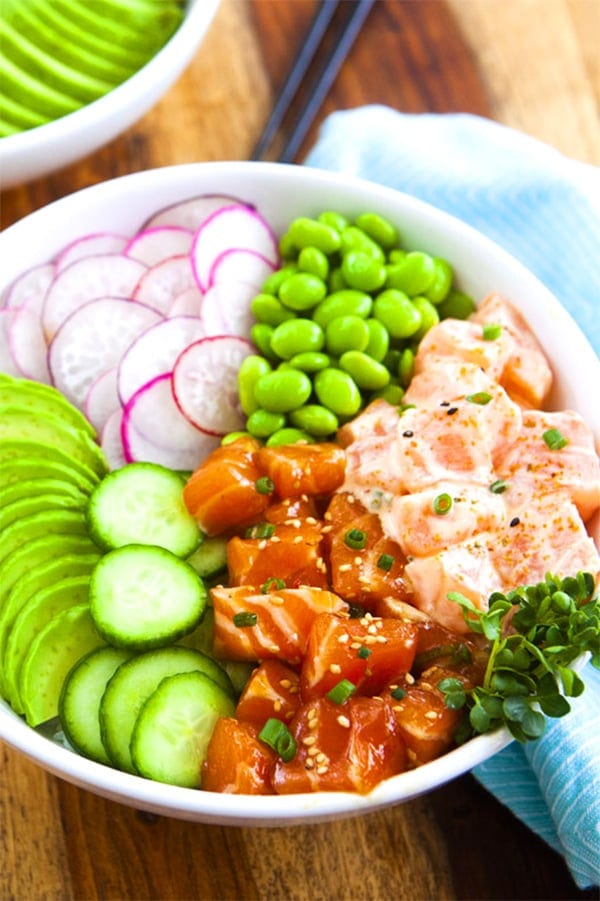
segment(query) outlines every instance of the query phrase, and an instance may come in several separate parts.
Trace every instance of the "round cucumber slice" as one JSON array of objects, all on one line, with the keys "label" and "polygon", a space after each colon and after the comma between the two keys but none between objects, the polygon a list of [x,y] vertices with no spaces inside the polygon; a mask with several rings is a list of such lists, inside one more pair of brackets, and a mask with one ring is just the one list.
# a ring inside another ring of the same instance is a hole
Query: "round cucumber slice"
[{"label": "round cucumber slice", "polygon": [[233,699],[233,691],[229,679],[216,661],[194,649],[175,646],[146,652],[132,658],[120,666],[108,683],[100,703],[100,728],[104,746],[114,766],[131,773],[135,772],[130,750],[130,742],[137,716],[143,704],[165,677],[184,672],[202,672]]},{"label": "round cucumber slice", "polygon": [[88,523],[91,535],[98,544],[108,550],[132,543],[154,545],[165,548],[179,557],[187,557],[198,545],[201,535],[198,525],[188,511],[183,500],[183,481],[177,473],[157,464],[140,462],[131,464],[111,473],[97,485],[90,498],[88,510]]},{"label": "round cucumber slice", "polygon": [[63,611],[52,618],[38,635],[29,650],[21,668],[20,689],[27,723],[34,727],[58,715],[58,702],[65,678],[77,660],[93,649],[104,644],[94,626],[87,603]]},{"label": "round cucumber slice", "polygon": [[185,787],[200,788],[202,766],[216,721],[222,716],[234,716],[235,706],[230,697],[203,673],[191,672],[171,676],[164,679],[143,706],[136,720],[131,742],[131,754],[136,769],[141,776],[161,782]]},{"label": "round cucumber slice", "polygon": [[85,756],[107,765],[111,763],[103,744],[100,731],[99,712],[100,702],[107,683],[119,666],[131,657],[131,651],[109,647],[101,647],[86,655],[78,661],[67,676],[59,700],[59,716],[65,736],[74,749]]}]

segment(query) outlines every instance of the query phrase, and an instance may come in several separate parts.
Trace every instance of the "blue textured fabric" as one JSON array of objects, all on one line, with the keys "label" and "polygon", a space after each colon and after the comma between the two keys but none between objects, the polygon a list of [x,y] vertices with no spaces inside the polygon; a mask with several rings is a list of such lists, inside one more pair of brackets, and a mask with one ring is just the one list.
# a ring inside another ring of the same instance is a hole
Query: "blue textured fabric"
[{"label": "blue textured fabric", "polygon": [[[547,285],[580,325],[596,352],[600,352],[600,169],[568,159],[545,144],[492,121],[465,114],[403,114],[379,105],[332,114],[324,123],[316,145],[309,154],[305,164],[355,175],[401,190],[449,212],[483,232],[523,262]],[[582,888],[600,884],[600,673],[587,666],[584,675],[586,689],[567,718],[553,721],[542,738],[523,747],[515,743],[473,771],[478,780],[552,847],[563,854],[575,881]]]}]

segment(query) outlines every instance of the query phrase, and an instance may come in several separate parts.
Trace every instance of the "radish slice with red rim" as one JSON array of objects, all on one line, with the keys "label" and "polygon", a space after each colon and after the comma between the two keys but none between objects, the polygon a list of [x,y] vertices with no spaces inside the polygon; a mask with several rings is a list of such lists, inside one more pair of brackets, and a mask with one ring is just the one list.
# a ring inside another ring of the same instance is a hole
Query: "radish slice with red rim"
[{"label": "radish slice with red rim", "polygon": [[237,282],[243,277],[243,281],[253,285],[256,293],[260,291],[265,280],[276,268],[273,262],[255,251],[241,248],[232,248],[222,252],[215,260],[209,272],[209,285],[225,282]]},{"label": "radish slice with red rim", "polygon": [[0,372],[8,375],[20,377],[22,374],[17,365],[12,354],[10,342],[10,330],[18,311],[11,309],[0,309]]},{"label": "radish slice with red rim", "polygon": [[117,254],[123,251],[130,239],[122,235],[108,232],[100,232],[86,235],[72,242],[64,247],[55,259],[57,272],[61,271],[77,260],[89,256],[103,254]]},{"label": "radish slice with red rim", "polygon": [[100,438],[100,446],[105,456],[111,470],[121,468],[126,462],[121,434],[123,413],[120,408],[112,413],[104,425]]},{"label": "radish slice with red rim", "polygon": [[117,381],[118,367],[114,367],[104,372],[91,384],[84,401],[83,408],[84,415],[94,427],[98,433],[102,433],[106,424],[115,411],[121,411],[122,408],[117,389]]},{"label": "radish slice with red rim", "polygon": [[243,205],[237,204],[219,208],[199,227],[195,235],[191,251],[192,265],[201,290],[206,290],[210,283],[211,270],[216,260],[223,252],[236,248],[254,251],[272,262],[274,266],[278,265],[279,255],[277,244],[274,234],[266,220],[255,210]]},{"label": "radish slice with red rim", "polygon": [[56,333],[49,346],[48,363],[53,383],[70,401],[81,408],[91,384],[106,371],[118,365],[124,353],[135,338],[162,318],[156,311],[137,302],[121,298],[108,297],[91,301],[74,311]]},{"label": "radish slice with red rim", "polygon": [[15,311],[16,315],[10,327],[9,342],[12,356],[20,373],[24,377],[48,384],[51,380],[47,360],[47,347],[43,332],[39,315],[27,306],[23,307]]},{"label": "radish slice with red rim", "polygon": [[243,338],[228,336],[217,336],[203,339],[189,346],[177,359],[173,372],[173,392],[178,406],[186,418],[198,428],[217,436],[222,436],[231,431],[243,429],[245,418],[240,406],[237,383],[238,372],[243,359],[253,351],[253,345]]},{"label": "radish slice with red rim", "polygon": [[202,300],[201,315],[207,335],[228,335],[249,338],[252,325],[254,321],[249,303],[256,294],[255,286],[242,282],[231,282],[215,283],[205,293]]},{"label": "radish slice with red rim", "polygon": [[143,263],[119,254],[108,254],[86,257],[72,263],[56,276],[47,291],[42,310],[42,322],[47,340],[51,339],[68,316],[84,304],[95,299],[107,297],[130,297],[147,268]]},{"label": "radish slice with red rim", "polygon": [[153,266],[171,256],[189,254],[194,234],[191,230],[176,226],[162,226],[147,229],[140,231],[129,241],[124,250],[124,254],[149,266]]},{"label": "radish slice with red rim", "polygon": [[153,325],[137,337],[125,351],[121,360],[118,373],[118,394],[122,403],[126,403],[138,389],[159,375],[172,370],[179,355],[191,344],[206,336],[201,318],[181,316],[167,319]]},{"label": "radish slice with red rim", "polygon": [[167,313],[168,317],[183,316],[189,315],[194,316],[200,316],[203,299],[203,295],[197,287],[192,287],[184,291],[176,297]]},{"label": "radish slice with red rim", "polygon": [[145,271],[133,292],[133,299],[152,307],[165,314],[169,311],[175,298],[186,290],[197,287],[189,256],[180,254],[169,257],[155,264]]},{"label": "radish slice with red rim", "polygon": [[213,213],[222,207],[237,204],[250,206],[240,199],[229,195],[213,194],[206,194],[178,202],[163,209],[152,215],[144,225],[144,229],[167,225],[184,227],[194,231]]},{"label": "radish slice with red rim", "polygon": [[194,427],[177,406],[172,392],[172,373],[163,373],[141,387],[125,406],[121,427],[124,455],[127,462],[142,461],[158,463],[173,469],[184,470],[194,470],[204,457],[219,444],[218,439]]},{"label": "radish slice with red rim", "polygon": [[31,268],[18,277],[10,286],[3,296],[1,306],[8,308],[16,308],[35,302],[40,306],[47,291],[55,276],[55,263],[45,263]]}]

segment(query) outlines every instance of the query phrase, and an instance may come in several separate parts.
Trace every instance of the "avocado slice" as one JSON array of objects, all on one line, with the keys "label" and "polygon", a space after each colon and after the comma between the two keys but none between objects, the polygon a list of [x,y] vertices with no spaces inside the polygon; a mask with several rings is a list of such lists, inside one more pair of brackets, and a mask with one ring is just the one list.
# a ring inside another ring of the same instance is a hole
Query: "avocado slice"
[{"label": "avocado slice", "polygon": [[3,94],[0,94],[0,115],[4,121],[18,131],[27,129],[37,127],[51,121],[49,117],[43,115],[38,111],[27,107],[22,103],[18,103]]},{"label": "avocado slice", "polygon": [[45,480],[52,480],[70,486],[71,490],[89,496],[96,483],[93,478],[85,475],[73,467],[58,460],[48,459],[40,455],[34,456],[22,456],[0,462],[0,497],[4,490],[22,482]]},{"label": "avocado slice", "polygon": [[90,467],[71,457],[59,447],[51,443],[47,443],[21,438],[0,440],[0,467],[4,464],[8,465],[26,458],[34,465],[39,460],[44,464],[49,463],[57,463],[70,469],[74,475],[74,481],[79,485],[79,479],[93,487],[99,480],[100,475]]},{"label": "avocado slice", "polygon": [[0,137],[8,137],[17,134],[21,133],[25,129],[21,126],[17,126],[5,120],[0,113]]},{"label": "avocado slice", "polygon": [[53,0],[53,5],[59,13],[69,18],[82,29],[103,35],[107,40],[118,42],[121,47],[142,55],[147,60],[163,42],[163,34],[155,34],[147,21],[142,32],[121,21],[116,21],[97,12],[95,3],[92,9],[88,3],[83,3],[78,0]]},{"label": "avocado slice", "polygon": [[81,107],[82,103],[63,93],[45,85],[16,65],[3,54],[0,58],[0,83],[2,83],[4,93],[15,102],[37,110],[43,115],[53,118],[59,118],[75,111]]},{"label": "avocado slice", "polygon": [[13,377],[0,373],[0,405],[14,404],[58,416],[73,427],[86,433],[92,438],[96,436],[96,432],[85,416],[62,395],[57,389],[52,386],[24,378]]}]

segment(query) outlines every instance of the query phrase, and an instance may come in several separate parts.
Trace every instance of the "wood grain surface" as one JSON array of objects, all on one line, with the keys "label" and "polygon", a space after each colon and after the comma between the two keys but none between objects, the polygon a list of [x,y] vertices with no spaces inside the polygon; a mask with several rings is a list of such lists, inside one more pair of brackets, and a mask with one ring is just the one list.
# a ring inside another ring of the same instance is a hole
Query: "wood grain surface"
[{"label": "wood grain surface", "polygon": [[[51,776],[9,748],[0,745],[0,901],[91,899],[366,899],[557,899],[598,897],[596,890],[578,891],[561,859],[468,776],[407,804],[365,817],[309,827],[248,829],[198,825],[144,814],[95,796]],[[600,72],[599,63],[600,21],[598,0],[378,0],[297,158],[301,162],[324,117],[332,111],[378,102],[407,112],[471,112],[501,121],[547,142],[571,157],[596,165],[600,163]],[[1,193],[2,228],[53,200],[98,181],[145,168],[198,160],[243,159],[249,156],[316,5],[314,0],[224,0],[203,46],[176,85],[141,121],[95,154],[53,175]]]}]

